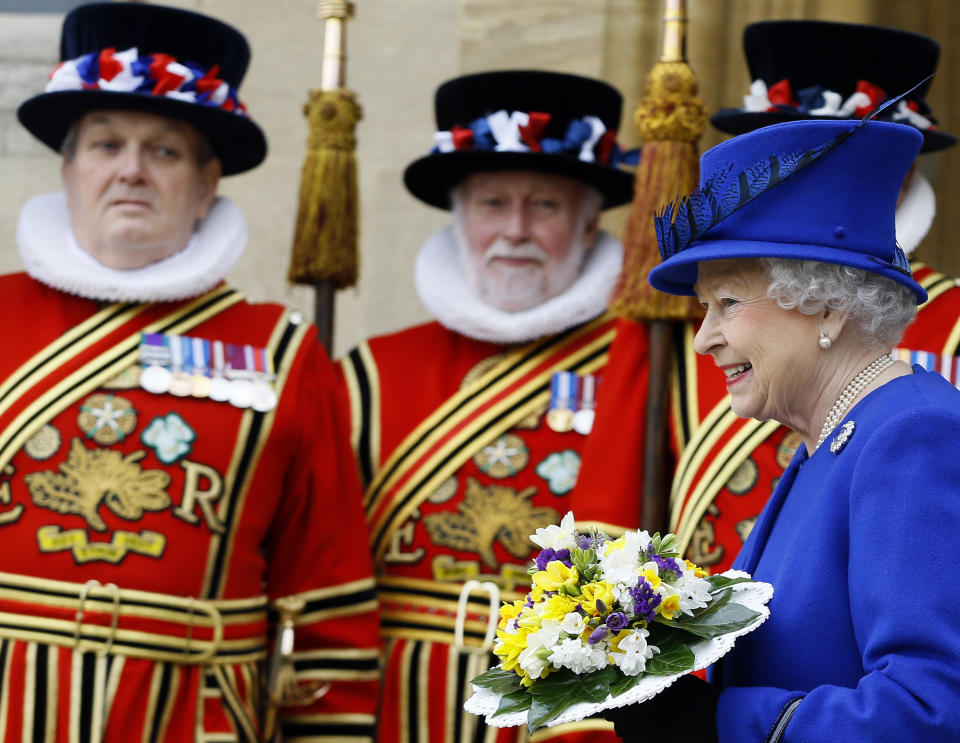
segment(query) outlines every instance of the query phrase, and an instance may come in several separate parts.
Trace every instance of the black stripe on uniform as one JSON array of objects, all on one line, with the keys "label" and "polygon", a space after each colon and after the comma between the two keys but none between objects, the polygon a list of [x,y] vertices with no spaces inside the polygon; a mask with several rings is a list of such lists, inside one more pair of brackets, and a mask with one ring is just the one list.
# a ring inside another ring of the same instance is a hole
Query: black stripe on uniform
[{"label": "black stripe on uniform", "polygon": [[32,739],[36,743],[44,743],[46,736],[46,718],[48,689],[49,653],[49,646],[37,643],[36,661],[34,672],[34,694],[33,705],[34,709]]},{"label": "black stripe on uniform", "polygon": [[160,734],[160,729],[169,699],[172,671],[172,664],[163,662],[162,667],[160,685],[156,699],[150,733],[148,740],[152,743],[158,743]]},{"label": "black stripe on uniform", "polygon": [[[211,575],[210,587],[207,594],[208,598],[215,598],[219,595],[220,587],[225,575],[224,565],[226,561],[237,516],[239,495],[249,475],[253,457],[264,421],[265,413],[253,411],[253,419],[247,434],[235,479],[228,495],[227,510],[224,520],[224,532],[220,539]],[[277,370],[281,369],[284,355],[289,345],[297,326],[289,320],[273,355],[273,368]]]},{"label": "black stripe on uniform", "polygon": [[357,453],[364,489],[372,482],[375,464],[372,456],[371,443],[372,392],[368,374],[362,358],[358,348],[353,348],[348,355],[348,359],[354,371],[359,389],[361,418],[357,448]]},{"label": "black stripe on uniform", "polygon": [[294,668],[297,673],[314,670],[347,671],[378,671],[378,661],[376,657],[368,658],[314,658],[294,660]]}]

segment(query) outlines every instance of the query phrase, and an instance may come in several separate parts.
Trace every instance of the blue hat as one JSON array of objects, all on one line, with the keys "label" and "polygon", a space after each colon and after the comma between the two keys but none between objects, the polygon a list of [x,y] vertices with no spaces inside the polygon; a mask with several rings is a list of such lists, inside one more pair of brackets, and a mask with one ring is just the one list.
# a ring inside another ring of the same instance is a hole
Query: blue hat
[{"label": "blue hat", "polygon": [[895,213],[899,190],[922,144],[923,136],[914,128],[894,123],[810,120],[773,125],[734,138],[707,151],[701,158],[701,178],[698,190],[656,216],[656,230],[663,262],[651,271],[649,281],[657,289],[671,294],[694,295],[698,262],[722,259],[769,257],[819,261],[858,268],[887,277],[913,290],[919,304],[927,299],[926,291],[913,279],[906,257],[895,241]]}]

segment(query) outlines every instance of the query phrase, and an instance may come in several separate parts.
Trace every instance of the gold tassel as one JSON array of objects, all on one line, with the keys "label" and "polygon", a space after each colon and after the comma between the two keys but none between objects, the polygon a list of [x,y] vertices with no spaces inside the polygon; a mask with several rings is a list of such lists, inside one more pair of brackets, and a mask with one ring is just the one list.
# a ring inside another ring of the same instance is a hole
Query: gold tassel
[{"label": "gold tassel", "polygon": [[648,282],[649,271],[660,262],[653,220],[655,212],[678,197],[693,191],[698,185],[699,164],[696,144],[706,126],[706,110],[702,101],[696,97],[697,84],[691,68],[683,61],[658,62],[646,79],[646,97],[639,103],[635,116],[638,134],[644,140],[636,176],[636,188],[624,238],[624,265],[609,308],[615,313],[636,321],[660,319],[689,320],[700,318],[702,312],[694,298],[667,295],[653,289]]},{"label": "gold tassel", "polygon": [[304,109],[309,125],[307,152],[302,170],[298,214],[288,278],[291,282],[306,284],[329,281],[339,288],[354,286],[358,276],[358,197],[355,126],[362,117],[362,110],[351,91],[341,88],[332,91],[313,90]]},{"label": "gold tassel", "polygon": [[297,595],[278,598],[274,604],[278,612],[277,632],[273,654],[270,661],[266,690],[266,706],[262,718],[262,740],[266,743],[272,743],[277,729],[277,719],[279,708],[283,706],[301,706],[310,704],[326,694],[331,685],[314,682],[308,685],[301,685],[297,683],[293,657],[296,623],[305,608],[305,601]]}]

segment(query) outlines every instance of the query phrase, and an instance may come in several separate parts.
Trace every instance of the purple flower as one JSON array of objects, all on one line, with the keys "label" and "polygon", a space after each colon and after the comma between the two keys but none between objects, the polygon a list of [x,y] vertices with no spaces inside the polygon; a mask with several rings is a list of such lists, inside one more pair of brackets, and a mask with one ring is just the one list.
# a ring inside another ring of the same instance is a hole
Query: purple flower
[{"label": "purple flower", "polygon": [[662,597],[654,591],[647,581],[642,577],[638,577],[637,585],[628,589],[634,601],[634,614],[643,619],[648,623],[652,621],[656,614],[656,608],[662,602]]},{"label": "purple flower", "polygon": [[578,534],[576,538],[577,546],[583,550],[597,550],[604,545],[607,539],[601,532],[593,535],[589,534]]},{"label": "purple flower", "polygon": [[605,603],[601,599],[597,598],[595,602],[595,606],[598,614],[602,615],[607,612],[607,608]]},{"label": "purple flower", "polygon": [[570,560],[570,549],[563,549],[558,551],[551,548],[544,548],[539,554],[536,559],[536,566],[539,571],[545,571],[548,563],[552,561],[561,561],[567,568],[572,567],[572,563]]},{"label": "purple flower", "polygon": [[604,639],[608,634],[607,625],[601,625],[592,632],[587,641],[588,643],[592,645],[597,643]]},{"label": "purple flower", "polygon": [[658,566],[659,572],[662,578],[667,578],[664,574],[665,571],[673,574],[672,580],[676,580],[682,575],[682,571],[676,561],[671,558],[666,558],[656,554],[651,554],[650,559]]},{"label": "purple flower", "polygon": [[606,620],[606,624],[609,629],[614,632],[618,632],[626,627],[628,622],[626,615],[622,612],[616,612],[609,615]]}]

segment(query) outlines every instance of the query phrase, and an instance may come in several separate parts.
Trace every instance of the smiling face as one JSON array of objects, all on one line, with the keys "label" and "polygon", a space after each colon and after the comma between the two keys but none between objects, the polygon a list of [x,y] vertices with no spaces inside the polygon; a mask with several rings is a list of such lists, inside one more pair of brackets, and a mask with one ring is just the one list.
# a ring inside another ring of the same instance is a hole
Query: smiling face
[{"label": "smiling face", "polygon": [[220,171],[219,161],[211,159],[204,164],[199,163],[200,135],[194,127],[179,120],[133,111],[94,111],[85,116],[76,123],[76,137],[72,152],[65,155],[61,172],[74,236],[81,247],[104,265],[118,269],[136,269],[171,256],[186,246],[198,220],[206,216],[215,197]]},{"label": "smiling face", "polygon": [[471,175],[462,183],[456,199],[455,218],[462,264],[469,283],[483,301],[506,311],[522,311],[538,305],[568,288],[578,277],[587,252],[594,245],[601,202],[577,181],[563,176],[524,171],[496,171]]},{"label": "smiling face", "polygon": [[825,355],[817,352],[817,341],[822,315],[805,315],[797,310],[785,310],[765,294],[770,281],[758,260],[751,259],[700,262],[695,292],[707,313],[693,343],[699,354],[710,354],[726,376],[734,412],[740,416],[764,420],[773,419],[796,428],[806,425],[828,372],[822,363]]}]

